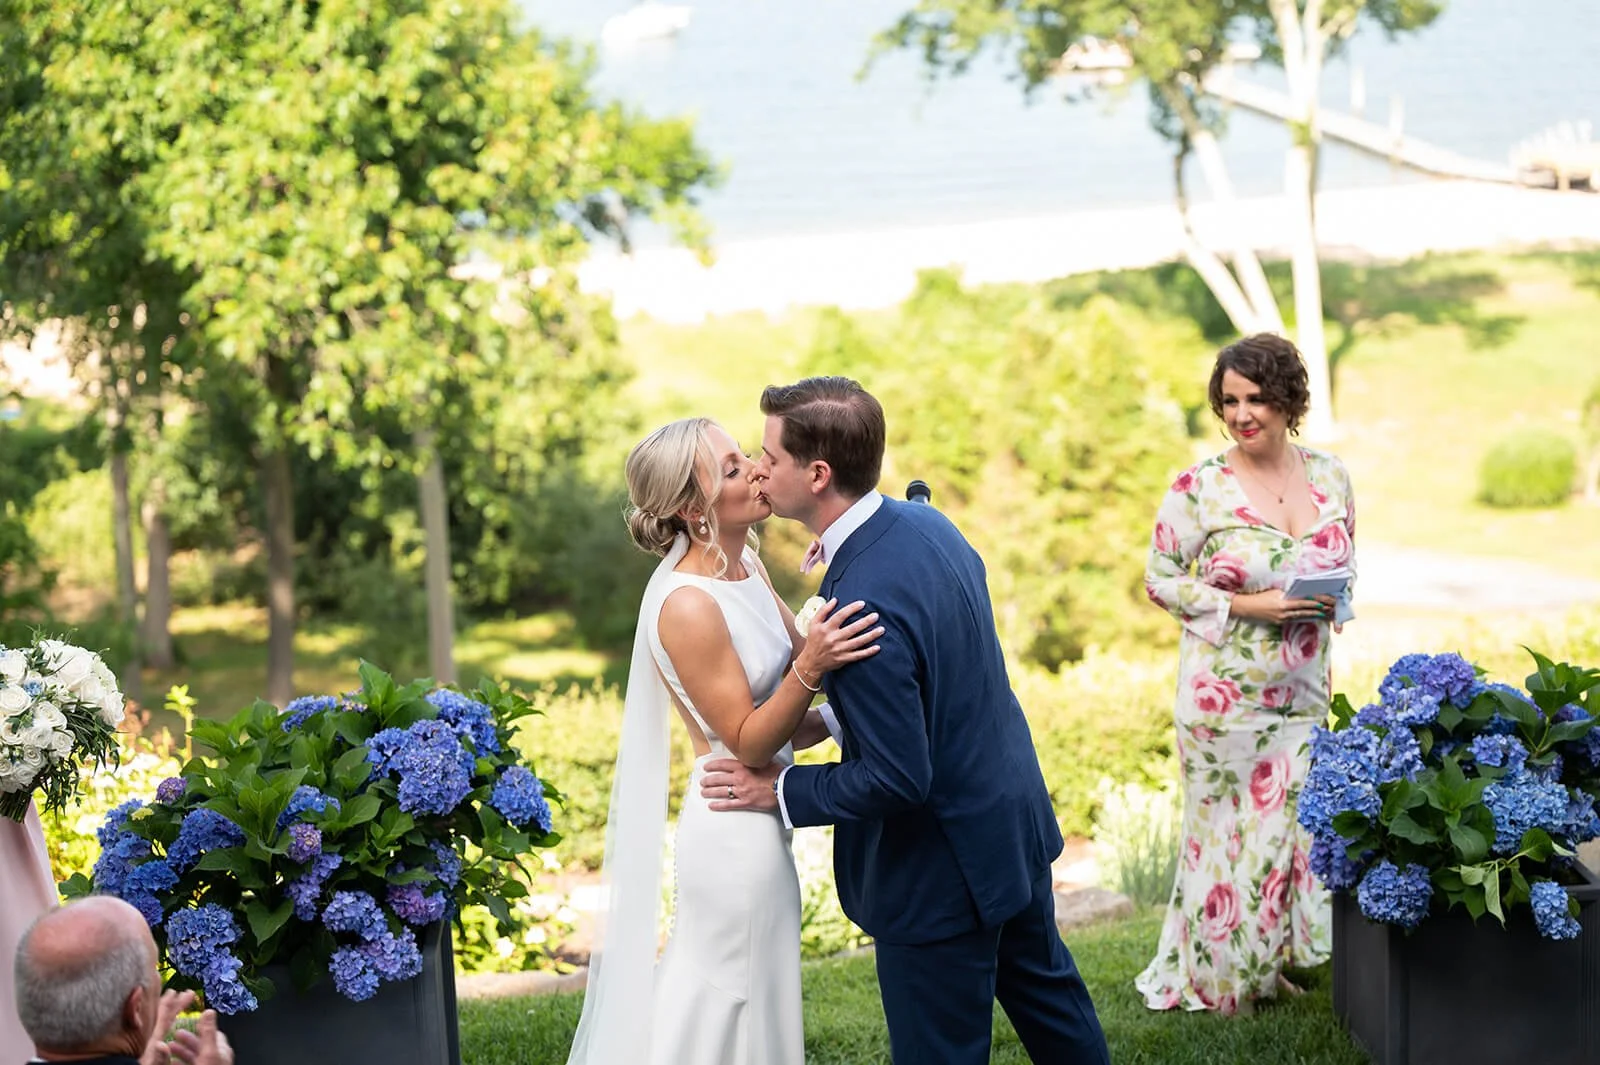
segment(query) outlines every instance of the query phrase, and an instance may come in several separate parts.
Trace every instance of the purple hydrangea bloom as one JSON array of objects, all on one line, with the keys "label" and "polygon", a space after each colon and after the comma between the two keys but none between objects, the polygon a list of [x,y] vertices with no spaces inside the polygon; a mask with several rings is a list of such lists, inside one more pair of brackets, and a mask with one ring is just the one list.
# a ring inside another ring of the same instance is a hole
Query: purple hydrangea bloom
[{"label": "purple hydrangea bloom", "polygon": [[397,936],[387,932],[358,949],[367,960],[373,971],[383,980],[390,981],[409,979],[421,973],[423,962],[412,931],[407,927]]},{"label": "purple hydrangea bloom", "polygon": [[317,917],[322,889],[328,878],[343,863],[340,855],[324,853],[315,858],[309,869],[301,876],[288,882],[285,891],[293,903],[295,916],[302,921],[312,921]]},{"label": "purple hydrangea bloom", "polygon": [[376,994],[380,978],[371,963],[371,959],[359,947],[343,947],[333,952],[328,966],[336,989],[348,999],[358,1002],[368,1000]]},{"label": "purple hydrangea bloom", "polygon": [[442,919],[447,911],[447,899],[442,892],[426,893],[420,884],[411,883],[391,886],[388,890],[387,899],[390,908],[402,921],[415,926],[424,926]]},{"label": "purple hydrangea bloom", "polygon": [[337,708],[341,701],[331,696],[303,696],[291,700],[283,710],[280,720],[282,731],[288,732],[298,728],[310,717],[316,713]]},{"label": "purple hydrangea bloom", "polygon": [[449,689],[439,689],[428,695],[426,700],[439,710],[439,719],[451,725],[460,737],[470,740],[476,753],[482,755],[498,753],[502,750],[491,709],[485,704]]},{"label": "purple hydrangea bloom", "polygon": [[388,931],[388,926],[380,907],[369,893],[355,891],[340,891],[334,895],[323,911],[323,924],[331,931],[353,933],[365,941],[375,940]]},{"label": "purple hydrangea bloom", "polygon": [[183,776],[165,778],[158,786],[156,792],[156,800],[161,803],[170,805],[176,803],[185,794],[187,787],[187,781]]},{"label": "purple hydrangea bloom", "polygon": [[281,829],[297,819],[303,819],[307,813],[322,814],[331,808],[335,813],[341,809],[338,799],[328,796],[308,785],[298,786],[277,821],[277,826]]},{"label": "purple hydrangea bloom", "polygon": [[1474,666],[1457,654],[1426,655],[1422,654],[1408,654],[1396,661],[1378,688],[1384,704],[1395,706],[1402,693],[1409,688],[1418,688],[1442,703],[1447,701],[1464,708],[1481,689]]},{"label": "purple hydrangea bloom", "polygon": [[290,843],[286,854],[290,860],[299,863],[310,861],[321,853],[322,837],[321,830],[315,826],[304,823],[296,823],[290,827]]},{"label": "purple hydrangea bloom", "polygon": [[1532,885],[1530,902],[1538,929],[1545,937],[1557,940],[1577,939],[1582,930],[1579,921],[1570,914],[1569,895],[1560,885],[1551,880],[1537,881]]},{"label": "purple hydrangea bloom", "polygon": [[205,852],[243,845],[246,838],[243,829],[219,812],[203,807],[193,810],[184,817],[177,837],[167,850],[167,857],[173,869],[180,873],[188,871]]},{"label": "purple hydrangea bloom", "polygon": [[521,827],[531,824],[542,832],[550,832],[552,825],[552,814],[549,804],[543,797],[544,791],[542,783],[526,767],[513,765],[503,770],[493,788],[491,796],[491,805],[515,825]]}]

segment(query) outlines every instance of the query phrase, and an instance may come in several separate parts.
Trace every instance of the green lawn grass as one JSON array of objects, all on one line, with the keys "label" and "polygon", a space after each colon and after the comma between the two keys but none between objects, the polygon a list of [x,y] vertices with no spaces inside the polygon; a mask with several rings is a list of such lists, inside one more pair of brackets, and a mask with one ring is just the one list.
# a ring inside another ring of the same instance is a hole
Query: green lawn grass
[{"label": "green lawn grass", "polygon": [[[1159,930],[1160,916],[1154,913],[1129,921],[1077,931],[1068,940],[1089,987],[1108,1037],[1112,1061],[1122,1065],[1357,1065],[1367,1062],[1332,1015],[1329,966],[1294,975],[1308,990],[1305,995],[1264,1006],[1252,1016],[1229,1018],[1178,1011],[1154,1013],[1145,1009],[1131,982],[1152,955]],[[866,1065],[889,1061],[887,1038],[872,958],[858,957],[807,963],[803,973],[807,1060],[810,1065]],[[464,1065],[525,1065],[564,1062],[581,1007],[580,995],[553,996],[461,1003],[462,1046]],[[996,1011],[993,1062],[1020,1065],[1029,1060],[1002,1012]]]}]

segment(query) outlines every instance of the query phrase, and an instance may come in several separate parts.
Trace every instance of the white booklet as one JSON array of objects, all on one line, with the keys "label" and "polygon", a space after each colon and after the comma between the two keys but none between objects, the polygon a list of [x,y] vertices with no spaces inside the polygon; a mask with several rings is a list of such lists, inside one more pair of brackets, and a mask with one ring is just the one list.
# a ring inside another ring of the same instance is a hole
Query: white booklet
[{"label": "white booklet", "polygon": [[1348,568],[1339,567],[1333,569],[1295,576],[1284,590],[1285,597],[1293,599],[1304,599],[1319,595],[1333,596],[1336,601],[1334,620],[1342,624],[1356,617],[1350,602],[1350,586],[1354,576]]}]

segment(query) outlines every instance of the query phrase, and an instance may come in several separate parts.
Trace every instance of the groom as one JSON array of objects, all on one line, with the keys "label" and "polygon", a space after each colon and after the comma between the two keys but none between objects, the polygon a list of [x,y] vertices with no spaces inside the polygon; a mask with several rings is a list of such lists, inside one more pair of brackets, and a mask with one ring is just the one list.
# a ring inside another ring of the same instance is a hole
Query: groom
[{"label": "groom", "polygon": [[823,680],[844,755],[840,763],[751,770],[730,759],[708,763],[702,790],[714,809],[780,809],[789,827],[834,824],[837,891],[846,913],[872,937],[895,1065],[980,1065],[989,1061],[994,1000],[999,999],[1035,1065],[1106,1065],[1109,1055],[1092,1002],[1055,924],[1050,864],[1063,845],[1022,710],[1009,686],[980,558],[951,523],[934,508],[888,500],[876,491],[886,436],[882,406],[852,379],[821,377],[766,389],[760,402],[767,421],[756,473],[775,514],[800,520],[818,537],[827,572],[820,595],[845,602],[864,599],[885,629],[878,655],[830,673]]}]

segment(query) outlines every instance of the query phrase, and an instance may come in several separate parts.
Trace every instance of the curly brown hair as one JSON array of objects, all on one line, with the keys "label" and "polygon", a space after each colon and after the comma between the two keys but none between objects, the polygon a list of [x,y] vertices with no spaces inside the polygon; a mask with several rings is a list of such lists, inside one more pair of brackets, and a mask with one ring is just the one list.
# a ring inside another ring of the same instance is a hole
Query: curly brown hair
[{"label": "curly brown hair", "polygon": [[1209,404],[1214,414],[1221,419],[1223,402],[1222,381],[1225,373],[1230,369],[1259,387],[1263,401],[1284,415],[1290,432],[1297,433],[1300,422],[1308,411],[1310,398],[1308,373],[1301,355],[1293,343],[1275,334],[1259,333],[1241,338],[1224,348],[1217,354],[1208,389]]}]

